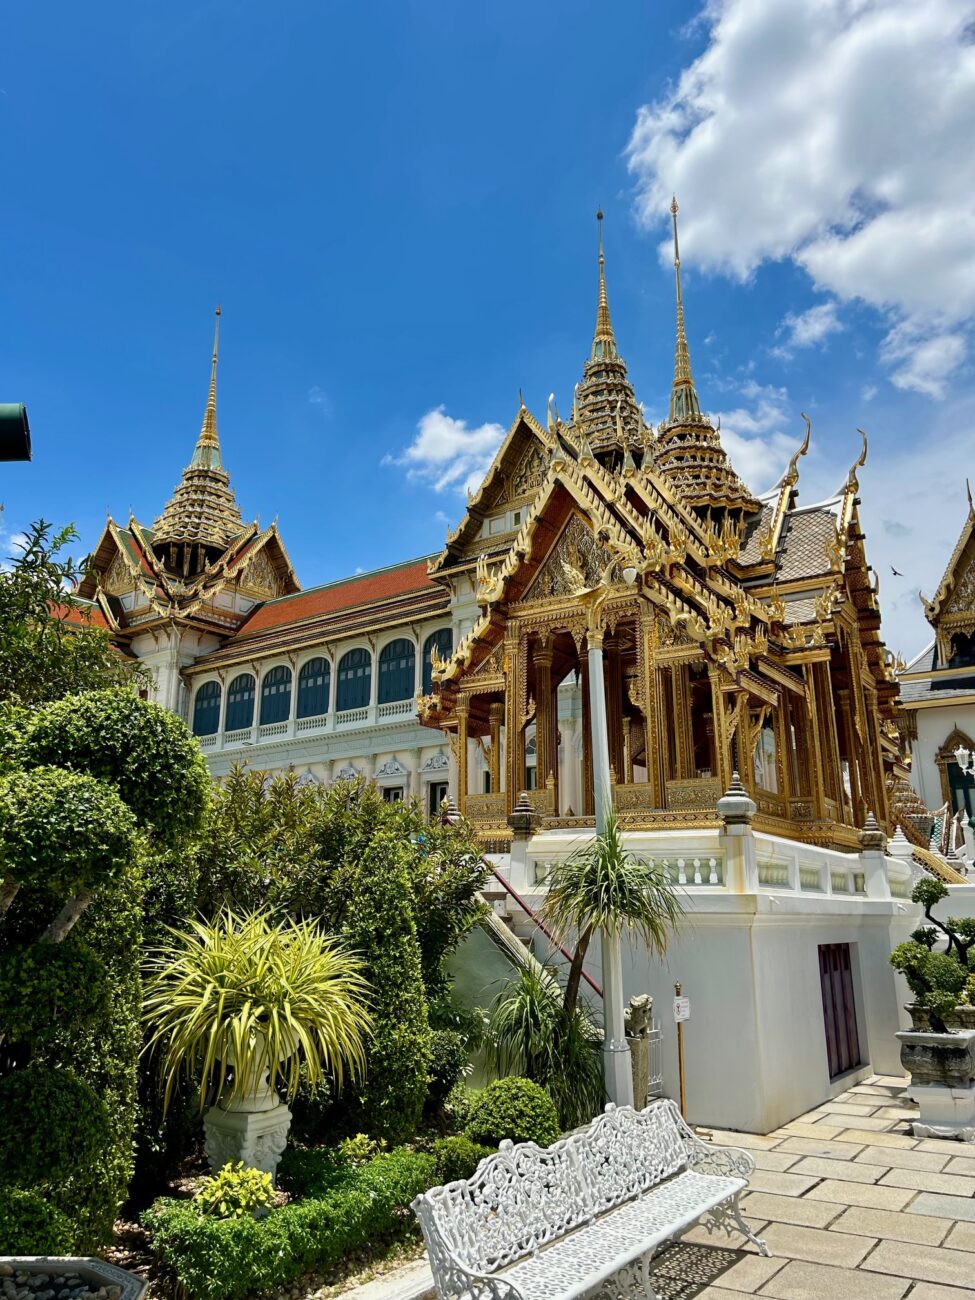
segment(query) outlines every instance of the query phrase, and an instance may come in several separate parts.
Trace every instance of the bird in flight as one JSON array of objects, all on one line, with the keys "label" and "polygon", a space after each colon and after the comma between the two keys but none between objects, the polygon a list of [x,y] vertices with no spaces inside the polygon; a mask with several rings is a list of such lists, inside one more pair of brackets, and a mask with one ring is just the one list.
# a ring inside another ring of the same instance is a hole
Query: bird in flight
[{"label": "bird in flight", "polygon": [[896,569],[893,565],[890,565],[893,576],[898,577],[905,576],[901,572]]}]

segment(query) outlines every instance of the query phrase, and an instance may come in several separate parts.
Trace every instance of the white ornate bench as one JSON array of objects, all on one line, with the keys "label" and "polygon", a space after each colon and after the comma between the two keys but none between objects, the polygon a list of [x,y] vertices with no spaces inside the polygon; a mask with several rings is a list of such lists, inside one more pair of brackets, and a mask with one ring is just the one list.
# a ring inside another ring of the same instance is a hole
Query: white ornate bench
[{"label": "white ornate bench", "polygon": [[411,1205],[421,1223],[439,1300],[569,1300],[603,1290],[618,1295],[627,1292],[658,1300],[648,1271],[655,1251],[707,1214],[707,1228],[739,1229],[766,1256],[770,1251],[743,1221],[738,1202],[755,1162],[746,1151],[709,1145],[695,1138],[672,1101],[663,1099],[640,1111],[610,1105],[586,1130],[543,1149],[532,1143],[503,1143],[498,1153],[482,1161],[473,1177],[433,1189],[417,1197]]}]

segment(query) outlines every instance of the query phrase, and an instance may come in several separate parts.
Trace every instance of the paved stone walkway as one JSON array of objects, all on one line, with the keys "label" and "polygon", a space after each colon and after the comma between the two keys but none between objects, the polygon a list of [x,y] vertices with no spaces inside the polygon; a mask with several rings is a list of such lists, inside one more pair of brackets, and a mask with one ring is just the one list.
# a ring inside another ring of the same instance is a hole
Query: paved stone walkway
[{"label": "paved stone walkway", "polygon": [[765,1259],[741,1236],[711,1235],[698,1226],[660,1256],[653,1269],[660,1300],[740,1300],[743,1295],[805,1300],[975,1300],[975,1146],[944,1140],[914,1139],[908,1122],[917,1115],[913,1102],[902,1096],[903,1079],[875,1076],[766,1137],[714,1130],[714,1142],[748,1148],[758,1164],[742,1207],[754,1230],[766,1241],[775,1258]]}]

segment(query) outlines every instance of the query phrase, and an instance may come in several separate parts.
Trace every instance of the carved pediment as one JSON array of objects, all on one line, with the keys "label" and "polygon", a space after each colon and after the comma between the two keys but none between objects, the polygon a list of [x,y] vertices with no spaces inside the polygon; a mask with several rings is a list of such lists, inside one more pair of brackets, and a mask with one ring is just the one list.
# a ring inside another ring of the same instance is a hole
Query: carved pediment
[{"label": "carved pediment", "polygon": [[975,563],[969,554],[967,567],[956,576],[954,588],[944,608],[944,612],[951,614],[967,613],[975,615]]},{"label": "carved pediment", "polygon": [[532,441],[528,446],[514,468],[508,480],[508,499],[518,498],[535,491],[541,484],[547,471],[547,457],[545,452],[537,441]]},{"label": "carved pediment", "polygon": [[118,551],[102,583],[103,590],[109,595],[118,596],[131,592],[137,584],[130,567],[122,553]]},{"label": "carved pediment", "polygon": [[240,587],[248,592],[264,598],[273,598],[284,594],[282,584],[265,550],[262,550],[249,561],[241,573],[239,580]]},{"label": "carved pediment", "polygon": [[572,596],[580,590],[597,584],[611,558],[609,551],[597,541],[591,527],[580,515],[573,513],[537,572],[523,598],[530,601]]}]

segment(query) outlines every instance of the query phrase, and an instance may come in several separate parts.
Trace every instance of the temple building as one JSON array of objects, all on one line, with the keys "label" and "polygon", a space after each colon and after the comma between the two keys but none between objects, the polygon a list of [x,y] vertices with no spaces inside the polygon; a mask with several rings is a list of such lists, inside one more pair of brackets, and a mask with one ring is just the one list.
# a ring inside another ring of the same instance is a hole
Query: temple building
[{"label": "temple building", "polygon": [[432,690],[419,701],[422,722],[449,734],[456,757],[458,806],[501,849],[511,813],[524,790],[543,828],[584,827],[594,815],[586,650],[602,645],[614,803],[625,825],[645,829],[716,825],[716,803],[737,770],[758,807],[757,825],[777,835],[852,850],[868,813],[889,824],[886,771],[897,748],[890,736],[897,688],[880,635],[880,611],[865,557],[858,507],[858,472],[866,458],[866,443],[834,497],[806,507],[798,501],[799,462],[809,447],[809,426],[782,480],[765,496],[755,497],[729,463],[719,432],[701,409],[686,339],[675,201],[676,353],[668,416],[654,431],[642,417],[611,322],[601,233],[595,331],[568,421],[550,404],[544,425],[522,404],[479,490],[429,571],[469,630],[432,671]]},{"label": "temple building", "polygon": [[223,463],[217,428],[218,336],[215,331],[209,390],[202,426],[189,465],[151,528],[132,518],[123,526],[110,518],[93,553],[92,570],[77,593],[97,622],[110,630],[117,644],[151,671],[153,697],[188,720],[217,778],[238,762],[260,770],[294,770],[301,779],[328,782],[339,777],[366,776],[376,781],[389,799],[419,797],[432,815],[448,795],[449,759],[445,740],[417,723],[416,695],[430,689],[432,656],[450,654],[453,636],[447,591],[429,581],[426,558],[302,591],[276,526],[245,523]]},{"label": "temple building", "polygon": [[900,725],[909,759],[912,792],[899,788],[904,815],[900,820],[912,822],[940,850],[975,859],[975,840],[970,823],[975,816],[975,777],[958,763],[958,752],[975,753],[975,511],[969,489],[967,517],[937,589],[930,600],[921,595],[925,616],[932,630],[932,640],[908,664],[899,664]]},{"label": "temple building", "polygon": [[587,825],[594,815],[586,649],[602,644],[615,804],[632,826],[714,825],[716,800],[738,770],[769,832],[850,850],[869,811],[889,823],[886,771],[897,747],[889,737],[896,687],[880,636],[880,613],[865,558],[858,511],[858,475],[867,443],[834,497],[806,507],[798,501],[799,464],[809,445],[809,427],[779,485],[759,498],[739,478],[699,400],[686,336],[675,209],[676,362],[667,418],[653,430],[635,396],[611,321],[600,213],[595,333],[567,421],[550,404],[543,424],[522,403],[492,464],[441,554],[302,591],[276,526],[245,523],[224,465],[217,430],[217,340],[201,432],[181,479],[153,525],[108,521],[81,591],[122,647],[152,671],[155,697],[188,719],[218,778],[239,761],[320,781],[360,774],[379,781],[390,798],[421,797],[431,813],[449,792],[488,841],[503,849],[510,835],[508,818],[523,790],[546,827]]}]

